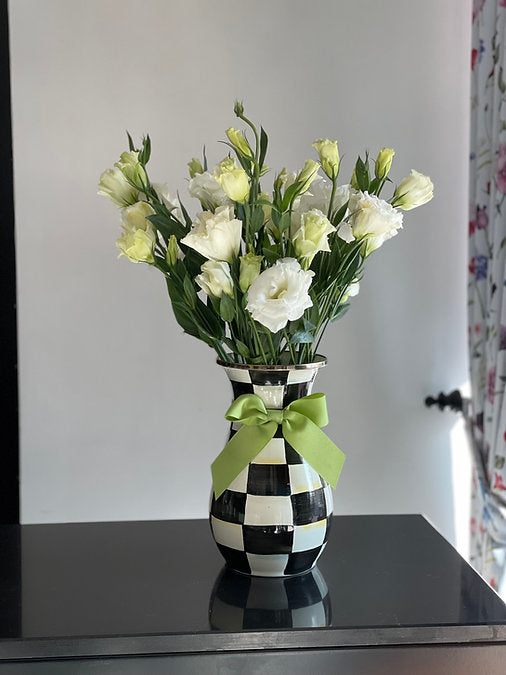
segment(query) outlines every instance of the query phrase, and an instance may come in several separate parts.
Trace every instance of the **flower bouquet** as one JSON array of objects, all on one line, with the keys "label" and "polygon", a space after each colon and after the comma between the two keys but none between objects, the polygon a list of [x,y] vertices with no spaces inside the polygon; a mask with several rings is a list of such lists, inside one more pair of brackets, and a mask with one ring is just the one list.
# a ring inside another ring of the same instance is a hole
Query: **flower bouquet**
[{"label": "flower bouquet", "polygon": [[[404,212],[430,201],[434,188],[429,178],[413,170],[393,191],[389,201],[380,196],[387,184],[395,150],[381,148],[371,171],[369,157],[358,158],[349,183],[339,185],[340,161],[337,141],[317,140],[313,145],[319,160],[309,159],[295,174],[283,169],[275,175],[269,192],[264,187],[268,136],[245,116],[242,103],[236,103],[234,111],[251,135],[231,127],[226,132],[229,154],[210,171],[206,157],[189,161],[189,195],[201,204],[194,216],[181,199],[170,196],[167,186],[150,181],[147,168],[152,146],[148,135],[137,149],[128,134],[129,147],[116,164],[101,175],[99,192],[120,206],[123,232],[117,241],[120,256],[155,267],[164,275],[176,320],[184,331],[214,348],[232,383],[235,399],[226,416],[232,423],[230,440],[212,465],[214,493],[210,515],[214,536],[230,566],[242,572],[272,576],[295,574],[311,568],[325,543],[332,509],[330,485],[336,484],[344,456],[320,429],[328,421],[323,394],[309,394],[316,371],[324,362],[317,350],[327,326],[344,315],[358,290],[366,258],[401,229]],[[273,535],[278,543],[274,546],[267,535]],[[298,516],[298,501],[305,516]]]}]

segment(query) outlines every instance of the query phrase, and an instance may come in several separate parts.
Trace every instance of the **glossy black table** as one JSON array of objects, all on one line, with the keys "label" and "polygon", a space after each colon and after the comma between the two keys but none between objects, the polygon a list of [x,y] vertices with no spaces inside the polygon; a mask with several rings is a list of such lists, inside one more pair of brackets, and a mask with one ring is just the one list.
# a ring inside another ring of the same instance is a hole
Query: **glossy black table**
[{"label": "glossy black table", "polygon": [[129,674],[244,673],[307,675],[312,673],[451,674],[506,674],[506,605],[422,516],[335,516],[328,545],[314,570],[306,576],[288,579],[253,579],[225,571],[205,520],[9,526],[0,527],[0,675]]}]

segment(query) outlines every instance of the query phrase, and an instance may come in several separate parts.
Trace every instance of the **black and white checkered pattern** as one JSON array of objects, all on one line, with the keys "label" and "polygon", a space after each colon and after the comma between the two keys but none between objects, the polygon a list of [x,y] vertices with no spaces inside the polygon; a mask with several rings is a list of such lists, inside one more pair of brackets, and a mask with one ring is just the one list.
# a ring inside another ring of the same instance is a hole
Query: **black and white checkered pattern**
[{"label": "black and white checkered pattern", "polygon": [[[267,577],[287,576],[304,573],[312,568],[326,544],[333,508],[331,486],[286,442],[279,427],[275,436],[248,466],[243,470],[218,499],[211,497],[210,520],[214,538],[229,567],[241,573]],[[310,368],[256,369],[225,367],[233,387],[234,399],[243,394],[255,393],[262,399],[267,408],[282,409],[294,400],[309,394],[319,365]],[[230,437],[235,433],[238,427],[232,423]]]},{"label": "black and white checkered pattern", "polygon": [[234,631],[245,629],[261,630],[283,628],[323,627],[331,625],[331,608],[327,585],[317,567],[301,577],[291,577],[280,579],[254,577],[236,574],[226,569],[221,572],[214,586],[210,601],[209,614],[211,628],[215,630]]}]

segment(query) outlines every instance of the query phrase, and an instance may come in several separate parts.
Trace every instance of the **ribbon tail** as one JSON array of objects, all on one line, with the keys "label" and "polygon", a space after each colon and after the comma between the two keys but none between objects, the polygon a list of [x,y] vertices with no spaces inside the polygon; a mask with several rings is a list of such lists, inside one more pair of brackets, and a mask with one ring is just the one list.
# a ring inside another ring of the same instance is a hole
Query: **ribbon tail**
[{"label": "ribbon tail", "polygon": [[278,426],[274,421],[256,426],[241,426],[228,442],[222,451],[213,462],[211,466],[214,493],[216,499],[227,489],[230,484],[241,472],[261,451],[273,437]]},{"label": "ribbon tail", "polygon": [[293,448],[309,463],[311,467],[331,485],[335,488],[339,478],[346,456],[330,439],[323,431],[308,418],[296,413],[297,417],[294,424],[287,420],[283,422],[283,435]]}]

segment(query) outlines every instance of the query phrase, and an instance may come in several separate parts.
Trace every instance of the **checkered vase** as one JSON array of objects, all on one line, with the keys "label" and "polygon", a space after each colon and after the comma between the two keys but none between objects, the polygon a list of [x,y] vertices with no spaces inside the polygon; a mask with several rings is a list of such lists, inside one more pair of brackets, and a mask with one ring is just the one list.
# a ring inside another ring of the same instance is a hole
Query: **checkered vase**
[{"label": "checkered vase", "polygon": [[[332,490],[326,482],[285,440],[279,427],[274,437],[247,467],[243,470],[218,499],[211,497],[210,520],[213,536],[229,567],[244,574],[267,577],[282,577],[305,573],[313,567],[326,544],[333,509]],[[313,364],[282,366],[254,366],[222,363],[232,384],[234,399],[243,394],[254,393],[260,397],[267,408],[282,409],[295,400],[310,394],[317,370],[327,362],[321,358]],[[231,438],[239,427],[233,422],[230,431]]]}]

